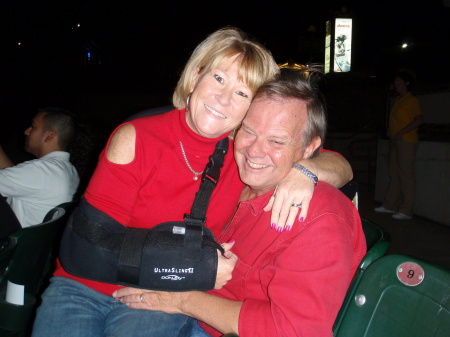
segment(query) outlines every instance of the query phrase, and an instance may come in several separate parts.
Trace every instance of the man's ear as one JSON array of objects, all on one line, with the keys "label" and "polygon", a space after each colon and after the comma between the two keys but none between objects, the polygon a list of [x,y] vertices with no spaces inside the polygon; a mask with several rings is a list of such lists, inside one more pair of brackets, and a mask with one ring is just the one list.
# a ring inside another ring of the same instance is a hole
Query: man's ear
[{"label": "man's ear", "polygon": [[311,157],[316,149],[320,147],[321,145],[321,141],[320,137],[315,137],[311,142],[306,148],[304,152],[303,159],[307,159]]},{"label": "man's ear", "polygon": [[54,141],[57,137],[57,133],[53,130],[49,130],[45,132],[44,138],[44,142],[46,142],[46,143]]}]

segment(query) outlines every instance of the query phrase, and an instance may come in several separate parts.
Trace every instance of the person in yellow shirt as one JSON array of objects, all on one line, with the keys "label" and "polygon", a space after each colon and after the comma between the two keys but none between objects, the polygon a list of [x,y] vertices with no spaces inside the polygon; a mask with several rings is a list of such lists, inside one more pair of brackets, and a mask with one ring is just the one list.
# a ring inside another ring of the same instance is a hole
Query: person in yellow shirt
[{"label": "person in yellow shirt", "polygon": [[398,95],[391,110],[389,120],[388,135],[390,139],[389,152],[389,173],[391,180],[385,197],[381,206],[375,208],[375,212],[388,213],[392,213],[393,219],[411,219],[413,212],[415,189],[414,160],[419,141],[418,132],[418,127],[424,122],[419,99],[411,93],[414,77],[408,72],[401,70],[394,79],[393,86]]}]

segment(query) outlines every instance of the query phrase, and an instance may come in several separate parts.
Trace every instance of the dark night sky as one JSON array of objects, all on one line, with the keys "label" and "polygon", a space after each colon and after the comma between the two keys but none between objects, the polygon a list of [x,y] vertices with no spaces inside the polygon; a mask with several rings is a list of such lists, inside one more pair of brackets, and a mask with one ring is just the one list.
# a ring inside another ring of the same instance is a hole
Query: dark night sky
[{"label": "dark night sky", "polygon": [[344,1],[323,0],[309,1],[278,1],[262,0],[213,2],[207,1],[169,0],[157,1],[113,1],[109,0],[75,1],[66,0],[34,1],[3,0],[1,6],[1,26],[6,42],[13,43],[19,40],[33,45],[62,44],[72,26],[79,22],[84,35],[105,49],[111,48],[121,50],[151,52],[162,60],[170,52],[180,54],[180,58],[186,58],[186,54],[208,33],[224,25],[236,25],[254,36],[270,48],[279,62],[295,54],[299,35],[305,32],[310,25],[315,25],[319,33],[323,32],[325,21],[342,8],[346,7],[350,15],[354,18],[355,50],[365,58],[372,60],[374,55],[380,50],[398,45],[405,39],[410,39],[416,43],[442,42],[445,35],[448,43],[450,28],[450,8],[444,6],[442,0],[380,0],[372,2],[352,0]]},{"label": "dark night sky", "polygon": [[[163,0],[159,1],[67,0],[2,0],[0,4],[0,40],[3,74],[2,79],[8,111],[16,111],[15,116],[20,120],[24,110],[34,115],[37,107],[57,102],[56,95],[61,100],[75,100],[73,93],[80,89],[80,80],[84,87],[97,92],[119,91],[136,92],[152,92],[169,97],[181,69],[195,46],[209,33],[225,25],[237,26],[267,46],[279,64],[293,58],[298,63],[311,62],[298,49],[300,37],[305,35],[309,26],[315,25],[318,38],[324,35],[325,22],[345,6],[349,16],[353,18],[353,70],[365,73],[374,73],[378,76],[391,76],[391,71],[398,66],[399,46],[406,40],[413,43],[408,56],[409,65],[415,68],[424,81],[449,83],[450,7],[445,6],[442,0],[393,0],[365,1],[357,0],[273,1],[267,0],[213,1]],[[80,69],[80,55],[86,46],[101,56],[102,66],[90,72]],[[82,26],[72,29],[77,23]]]}]

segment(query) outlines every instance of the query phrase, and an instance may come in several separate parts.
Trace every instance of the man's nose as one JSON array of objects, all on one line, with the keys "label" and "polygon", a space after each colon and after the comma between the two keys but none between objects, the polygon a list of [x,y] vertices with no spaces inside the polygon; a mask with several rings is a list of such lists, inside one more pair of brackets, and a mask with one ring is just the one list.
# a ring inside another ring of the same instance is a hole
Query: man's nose
[{"label": "man's nose", "polygon": [[265,155],[265,151],[263,141],[260,140],[256,138],[248,148],[248,152],[251,157],[264,157]]}]

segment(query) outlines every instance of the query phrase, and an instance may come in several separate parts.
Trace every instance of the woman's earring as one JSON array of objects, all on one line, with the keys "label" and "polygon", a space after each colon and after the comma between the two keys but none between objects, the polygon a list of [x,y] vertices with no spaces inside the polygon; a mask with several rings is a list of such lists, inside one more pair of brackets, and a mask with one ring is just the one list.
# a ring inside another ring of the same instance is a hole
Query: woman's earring
[{"label": "woman's earring", "polygon": [[191,93],[189,93],[186,99],[186,108],[188,108],[190,99]]}]

